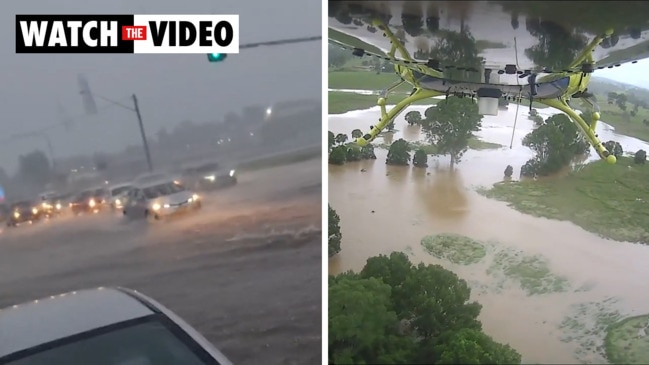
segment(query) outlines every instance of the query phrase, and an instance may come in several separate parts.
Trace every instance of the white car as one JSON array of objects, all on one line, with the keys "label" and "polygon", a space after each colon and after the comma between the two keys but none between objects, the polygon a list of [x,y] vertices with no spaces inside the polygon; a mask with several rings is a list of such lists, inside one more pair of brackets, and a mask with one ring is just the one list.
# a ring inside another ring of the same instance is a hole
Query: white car
[{"label": "white car", "polygon": [[129,218],[135,218],[158,219],[187,211],[200,209],[202,205],[200,197],[196,194],[190,191],[177,181],[165,179],[161,180],[153,181],[136,185],[131,188],[126,198],[127,202],[123,209],[123,214]]},{"label": "white car", "polygon": [[183,365],[232,364],[227,358],[199,333],[179,317],[156,301],[138,292],[122,288],[97,288],[62,294],[0,310],[0,364],[15,365],[87,365],[141,365],[174,364]]},{"label": "white car", "polygon": [[132,187],[132,183],[124,183],[120,184],[114,185],[109,188],[109,200],[111,208],[115,210],[122,210],[125,199],[128,192]]}]

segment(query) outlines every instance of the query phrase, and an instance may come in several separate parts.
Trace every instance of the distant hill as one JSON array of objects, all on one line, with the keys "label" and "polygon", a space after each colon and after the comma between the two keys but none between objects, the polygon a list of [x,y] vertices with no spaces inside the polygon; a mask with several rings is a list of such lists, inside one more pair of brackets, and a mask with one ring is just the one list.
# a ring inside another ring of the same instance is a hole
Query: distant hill
[{"label": "distant hill", "polygon": [[593,77],[589,84],[588,90],[597,95],[605,96],[610,92],[632,94],[637,98],[641,100],[645,100],[649,102],[649,89],[636,86],[601,77]]}]

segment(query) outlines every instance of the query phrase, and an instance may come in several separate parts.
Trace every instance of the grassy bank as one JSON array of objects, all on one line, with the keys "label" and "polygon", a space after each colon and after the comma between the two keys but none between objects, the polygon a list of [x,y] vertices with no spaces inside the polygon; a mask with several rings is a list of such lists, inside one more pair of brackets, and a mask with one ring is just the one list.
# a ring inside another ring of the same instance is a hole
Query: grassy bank
[{"label": "grassy bank", "polygon": [[608,165],[602,160],[587,165],[579,171],[562,178],[495,184],[493,188],[479,190],[485,196],[508,202],[514,208],[524,213],[554,219],[570,221],[589,231],[614,240],[637,242],[649,244],[649,217],[647,213],[649,190],[649,165],[635,165],[631,158],[623,157],[614,165]]},{"label": "grassy bank", "polygon": [[321,159],[322,149],[320,146],[314,146],[295,151],[292,151],[287,153],[274,155],[246,161],[238,165],[237,169],[240,171],[247,171],[264,169],[301,162],[313,159]]},{"label": "grassy bank", "polygon": [[[332,91],[328,93],[328,103],[329,107],[328,114],[332,115],[337,114],[342,114],[350,111],[367,109],[377,105],[377,95],[365,95],[345,92]],[[404,93],[394,93],[388,100],[388,104],[395,104],[404,97],[407,95]],[[413,105],[435,105],[440,99],[426,99],[413,103]]]},{"label": "grassy bank", "polygon": [[609,326],[605,340],[605,346],[606,354],[610,362],[614,364],[645,364],[649,363],[649,342],[646,338],[649,331],[649,315],[643,315],[627,318]]},{"label": "grassy bank", "polygon": [[[632,117],[628,114],[624,114],[616,105],[612,105],[602,102],[600,106],[601,117],[604,122],[614,127],[617,133],[635,137],[645,141],[649,141],[649,126],[643,124],[643,120],[649,119],[649,111],[640,107],[636,116]],[[628,109],[632,107],[627,104]]]}]

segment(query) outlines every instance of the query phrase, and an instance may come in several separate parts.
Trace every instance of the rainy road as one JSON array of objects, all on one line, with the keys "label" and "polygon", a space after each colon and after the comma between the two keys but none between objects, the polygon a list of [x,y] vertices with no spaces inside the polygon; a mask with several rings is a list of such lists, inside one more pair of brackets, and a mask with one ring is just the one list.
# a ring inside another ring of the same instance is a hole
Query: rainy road
[{"label": "rainy road", "polygon": [[201,332],[235,363],[295,364],[319,363],[321,358],[321,168],[319,159],[291,165],[241,174],[238,186],[205,196],[202,212],[172,220],[147,224],[143,222],[126,222],[118,215],[107,214],[74,218],[62,218],[4,231],[0,236],[0,307],[78,289],[101,286],[123,286],[138,290],[154,298],[177,313]]}]

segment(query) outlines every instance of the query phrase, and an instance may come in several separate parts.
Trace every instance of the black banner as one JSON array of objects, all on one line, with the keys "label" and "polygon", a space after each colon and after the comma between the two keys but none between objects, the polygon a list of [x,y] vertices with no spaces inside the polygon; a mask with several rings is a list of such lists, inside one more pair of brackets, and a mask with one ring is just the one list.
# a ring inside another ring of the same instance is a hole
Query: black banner
[{"label": "black banner", "polygon": [[[52,14],[50,15],[16,15],[15,21],[16,43],[16,53],[57,53],[61,54],[84,53],[90,54],[111,53],[134,53],[134,42],[130,40],[122,40],[122,26],[134,26],[134,15],[64,15]],[[52,31],[55,28],[64,30],[58,36]],[[56,38],[64,40],[65,44],[55,44]],[[72,44],[76,38],[77,45]]]}]

